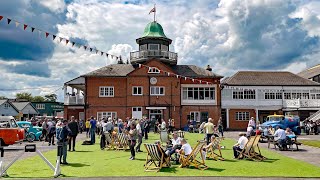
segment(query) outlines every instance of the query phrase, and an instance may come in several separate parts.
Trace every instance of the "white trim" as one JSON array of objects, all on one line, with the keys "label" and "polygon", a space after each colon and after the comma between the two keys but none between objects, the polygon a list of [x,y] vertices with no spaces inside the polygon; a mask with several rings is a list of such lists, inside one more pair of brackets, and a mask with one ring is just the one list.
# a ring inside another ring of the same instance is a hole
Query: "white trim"
[{"label": "white trim", "polygon": [[161,110],[168,109],[165,107],[146,107],[147,110],[152,110],[157,109]]},{"label": "white trim", "polygon": [[227,128],[229,128],[229,109],[226,109],[226,119],[227,123],[226,121],[227,125]]},{"label": "white trim", "polygon": [[[158,44],[154,44],[150,43],[149,45],[148,43],[148,50],[153,51],[159,51],[160,49],[160,45]],[[159,48],[155,49],[150,49],[150,45],[155,45]]]},{"label": "white trim", "polygon": [[[99,86],[99,97],[114,97],[115,91],[114,86]],[[105,95],[101,95],[101,88],[108,89],[109,92],[109,89],[113,88],[112,89],[112,95],[106,95],[106,93],[103,94]]]},{"label": "white trim", "polygon": [[84,109],[84,106],[67,106],[67,109]]},{"label": "white trim", "polygon": [[[149,92],[150,96],[164,96],[165,94],[165,87],[163,86],[150,86],[150,94]],[[163,88],[163,94],[156,94],[151,94],[152,90],[151,92],[151,88],[159,88],[159,93],[160,93],[160,88]]]},{"label": "white trim", "polygon": [[160,72],[160,70],[156,67],[149,67],[148,70],[148,74],[159,74]]},{"label": "white trim", "polygon": [[[132,95],[135,96],[142,96],[143,94],[143,86],[136,86],[132,86]],[[141,89],[141,94],[134,94],[134,88],[139,88],[140,87]]]}]

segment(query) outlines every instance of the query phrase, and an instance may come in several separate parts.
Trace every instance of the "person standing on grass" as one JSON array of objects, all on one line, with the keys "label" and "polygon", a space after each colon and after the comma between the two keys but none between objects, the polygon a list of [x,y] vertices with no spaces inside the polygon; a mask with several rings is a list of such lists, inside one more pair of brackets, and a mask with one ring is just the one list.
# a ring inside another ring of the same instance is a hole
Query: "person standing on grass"
[{"label": "person standing on grass", "polygon": [[136,128],[138,136],[138,143],[136,147],[136,152],[144,152],[140,150],[140,147],[142,143],[142,139],[143,135],[141,126],[142,122],[142,120],[140,120],[139,122],[138,120],[138,124],[137,122]]},{"label": "person standing on grass", "polygon": [[222,138],[223,136],[223,127],[222,118],[220,117],[218,121],[218,130],[221,135]]},{"label": "person standing on grass", "polygon": [[91,116],[90,123],[90,130],[91,144],[95,144],[95,135],[96,125],[96,121],[93,116]]},{"label": "person standing on grass", "polygon": [[53,121],[49,121],[51,122],[48,122],[48,140],[49,144],[48,145],[50,146],[52,142],[52,145],[55,145],[54,140],[54,136],[56,132],[56,128],[55,125],[56,125]]},{"label": "person standing on grass", "polygon": [[44,138],[44,141],[48,141],[47,132],[48,134],[47,128],[48,130],[48,124],[47,126],[48,120],[46,118],[43,120],[42,127],[42,136],[41,134],[43,140]]},{"label": "person standing on grass", "polygon": [[214,126],[212,122],[213,122],[213,119],[212,118],[208,118],[208,122],[204,125],[204,129],[206,134],[206,138],[207,146],[210,142],[211,136],[213,135],[214,131]]},{"label": "person standing on grass", "polygon": [[129,134],[129,142],[130,146],[131,158],[130,156],[129,160],[134,160],[135,158],[135,149],[134,149],[136,144],[136,140],[138,137],[137,138],[138,134],[138,133],[136,129],[136,124],[135,126],[134,122],[131,122],[131,124]]},{"label": "person standing on grass", "polygon": [[[63,120],[62,127],[57,129],[57,136],[58,142],[63,146],[59,146],[59,152],[61,153],[60,156],[60,164],[64,164],[66,165],[68,164],[67,159],[67,148],[69,136],[71,133],[71,132],[68,127],[68,122],[67,120]],[[64,161],[61,161],[62,160]]]},{"label": "person standing on grass", "polygon": [[69,128],[71,132],[69,140],[69,151],[71,151],[71,141],[72,143],[72,151],[75,151],[76,138],[79,132],[78,124],[75,120],[75,117],[73,116],[71,116],[71,121],[68,125]]},{"label": "person standing on grass", "polygon": [[150,130],[150,123],[149,119],[145,119],[144,128],[144,137],[146,141],[148,138],[148,134]]},{"label": "person standing on grass", "polygon": [[89,138],[90,136],[90,119],[87,119],[86,123],[85,121],[86,133],[86,137]]}]

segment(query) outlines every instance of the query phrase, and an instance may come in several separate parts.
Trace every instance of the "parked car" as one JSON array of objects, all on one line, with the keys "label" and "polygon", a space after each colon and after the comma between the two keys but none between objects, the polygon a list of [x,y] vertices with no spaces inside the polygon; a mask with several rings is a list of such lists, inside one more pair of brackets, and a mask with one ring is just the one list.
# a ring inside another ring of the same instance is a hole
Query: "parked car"
[{"label": "parked car", "polygon": [[299,125],[300,123],[300,118],[297,116],[289,116],[279,115],[273,114],[275,115],[271,115],[267,116],[267,121],[260,125],[260,129],[261,133],[266,132],[265,129],[269,127],[270,125],[274,128],[276,128],[278,126],[283,129],[290,128],[296,135],[300,135],[301,134],[301,130]]},{"label": "parked car", "polygon": [[23,141],[25,137],[25,133],[24,129],[19,127],[16,122],[13,116],[0,116],[0,140],[1,146],[6,146],[14,144],[17,142]]},{"label": "parked car", "polygon": [[18,123],[17,121],[17,125],[21,128],[24,128],[25,130],[26,135],[26,139],[30,142],[31,140],[31,142],[35,140],[43,140],[40,138],[42,134],[42,127],[34,126],[31,122],[25,121],[19,121]]}]

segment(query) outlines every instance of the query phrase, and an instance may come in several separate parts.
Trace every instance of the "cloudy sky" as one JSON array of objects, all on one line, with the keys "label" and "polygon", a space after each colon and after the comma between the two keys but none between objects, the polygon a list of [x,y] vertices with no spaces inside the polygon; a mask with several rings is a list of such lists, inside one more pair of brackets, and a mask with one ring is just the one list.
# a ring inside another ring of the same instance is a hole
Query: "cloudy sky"
[{"label": "cloudy sky", "polygon": [[296,73],[306,68],[320,63],[320,1],[315,0],[185,0],[57,0],[8,0],[0,2],[0,16],[5,16],[0,23],[0,96],[14,97],[16,92],[30,92],[34,95],[43,95],[53,92],[57,93],[62,101],[62,89],[63,83],[80,75],[112,63],[116,61],[81,49],[71,47],[50,38],[46,39],[44,35],[37,32],[31,33],[31,29],[23,30],[23,24],[16,27],[15,23],[7,24],[7,17],[46,31],[51,32],[79,43],[85,44],[111,54],[127,57],[130,51],[138,50],[135,39],[141,36],[145,25],[153,19],[153,15],[147,15],[155,2],[157,6],[157,20],[163,27],[166,35],[173,40],[171,50],[177,52],[179,57],[178,64],[195,64],[203,67],[209,64],[213,67],[214,72],[224,76],[229,76],[240,70],[286,70]]}]

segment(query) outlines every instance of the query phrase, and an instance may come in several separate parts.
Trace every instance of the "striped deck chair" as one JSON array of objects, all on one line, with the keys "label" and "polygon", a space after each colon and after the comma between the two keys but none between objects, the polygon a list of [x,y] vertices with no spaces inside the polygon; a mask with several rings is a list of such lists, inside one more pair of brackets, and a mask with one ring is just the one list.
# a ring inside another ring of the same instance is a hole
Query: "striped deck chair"
[{"label": "striped deck chair", "polygon": [[[220,144],[223,138],[221,137],[216,137],[214,140],[214,141],[210,147],[208,148],[207,153],[207,158],[211,158],[215,160],[224,160],[223,156],[222,158],[221,148]],[[214,151],[219,151],[217,152]]]},{"label": "striped deck chair", "polygon": [[[207,169],[209,167],[205,165],[205,159],[203,154],[202,151],[203,148],[206,143],[205,141],[198,141],[198,142],[195,147],[194,147],[192,151],[188,156],[184,156],[182,153],[180,156],[180,160],[181,166],[179,167],[186,167],[193,166],[198,169],[203,170]],[[198,161],[197,158],[200,153],[200,157],[198,157],[202,160]]]},{"label": "striped deck chair", "polygon": [[116,149],[119,150],[125,150],[129,149],[129,142],[126,134],[122,133],[119,133],[115,136],[117,136]]},{"label": "striped deck chair", "polygon": [[185,132],[183,131],[178,131],[176,132],[178,136],[178,137],[183,138],[185,138]]},{"label": "striped deck chair", "polygon": [[250,151],[252,151],[253,144],[255,140],[255,137],[257,136],[251,136],[246,144],[244,149],[241,151],[237,151],[239,154],[238,159],[247,158],[252,159],[251,154],[250,156]]},{"label": "striped deck chair", "polygon": [[250,153],[252,154],[253,160],[256,160],[261,161],[267,159],[267,158],[262,155],[258,144],[259,144],[259,141],[261,137],[261,135],[256,135],[252,148],[252,151]]},{"label": "striped deck chair", "polygon": [[113,149],[115,148],[115,144],[114,140],[109,132],[105,132],[106,141],[107,143],[106,142],[106,147],[108,150]]},{"label": "striped deck chair", "polygon": [[144,144],[145,147],[147,151],[147,155],[146,160],[144,167],[145,167],[145,171],[156,171],[156,172],[160,171],[162,167],[169,167],[171,166],[170,161],[170,157],[168,156],[166,157],[164,150],[159,146],[161,145],[153,144]]}]

